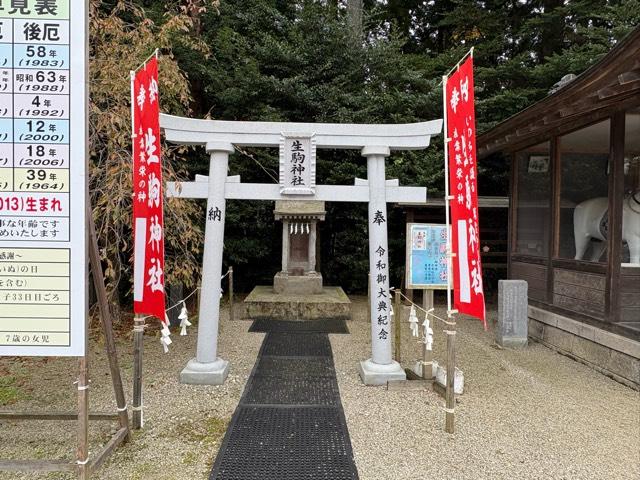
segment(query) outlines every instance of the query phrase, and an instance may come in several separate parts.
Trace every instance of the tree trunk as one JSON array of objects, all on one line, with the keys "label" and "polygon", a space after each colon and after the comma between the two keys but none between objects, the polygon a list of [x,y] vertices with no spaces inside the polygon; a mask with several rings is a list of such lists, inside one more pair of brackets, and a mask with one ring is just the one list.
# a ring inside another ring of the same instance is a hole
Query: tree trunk
[{"label": "tree trunk", "polygon": [[541,31],[541,41],[539,46],[540,58],[540,62],[556,53],[561,52],[564,46],[564,38],[565,20],[564,16],[554,11],[564,5],[564,0],[543,0],[544,13],[546,20],[543,24]]},{"label": "tree trunk", "polygon": [[362,19],[363,15],[363,0],[347,0],[347,14],[348,20],[352,33],[352,37],[354,41],[359,43],[361,41],[363,30],[363,23]]}]

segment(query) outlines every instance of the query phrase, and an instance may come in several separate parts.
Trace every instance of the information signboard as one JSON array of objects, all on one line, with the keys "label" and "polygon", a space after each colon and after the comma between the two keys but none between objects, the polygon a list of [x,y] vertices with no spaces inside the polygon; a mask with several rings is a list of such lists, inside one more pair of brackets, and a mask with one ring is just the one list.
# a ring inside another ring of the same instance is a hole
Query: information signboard
[{"label": "information signboard", "polygon": [[86,166],[86,63],[87,27],[85,2],[78,0],[17,0],[4,3],[0,9],[0,355],[84,356],[86,329],[86,230],[85,226]]},{"label": "information signboard", "polygon": [[407,223],[406,240],[406,289],[447,289],[447,225]]}]

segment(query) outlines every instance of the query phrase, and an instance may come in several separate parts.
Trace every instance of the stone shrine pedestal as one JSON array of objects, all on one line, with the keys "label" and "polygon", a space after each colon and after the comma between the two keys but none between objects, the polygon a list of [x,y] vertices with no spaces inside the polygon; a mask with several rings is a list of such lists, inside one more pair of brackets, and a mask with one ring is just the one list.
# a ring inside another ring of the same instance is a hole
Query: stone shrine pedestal
[{"label": "stone shrine pedestal", "polygon": [[325,219],[324,201],[309,201],[285,200],[276,202],[275,219],[283,222],[282,261],[282,270],[275,275],[273,286],[256,286],[245,300],[248,317],[252,319],[267,317],[280,320],[317,320],[330,318],[349,319],[351,303],[341,287],[324,287],[321,273],[316,271],[316,242],[317,222]]}]

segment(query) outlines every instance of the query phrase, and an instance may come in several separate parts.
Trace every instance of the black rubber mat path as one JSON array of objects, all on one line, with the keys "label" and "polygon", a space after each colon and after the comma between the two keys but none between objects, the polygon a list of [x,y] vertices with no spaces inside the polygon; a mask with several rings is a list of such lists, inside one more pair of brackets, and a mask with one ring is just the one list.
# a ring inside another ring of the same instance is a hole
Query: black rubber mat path
[{"label": "black rubber mat path", "polygon": [[349,333],[345,320],[339,319],[328,319],[313,321],[297,321],[275,320],[267,318],[259,318],[254,321],[249,329],[249,332],[272,332],[301,333],[307,332],[326,333]]},{"label": "black rubber mat path", "polygon": [[288,332],[282,322],[263,321],[254,322],[252,329],[258,324],[260,331],[267,331],[255,366],[227,431],[210,476],[211,480],[356,480],[358,476],[353,457],[350,439],[340,398],[328,335],[317,331],[343,333],[347,331],[345,322],[320,326],[325,321],[303,322],[285,322],[295,324]]}]

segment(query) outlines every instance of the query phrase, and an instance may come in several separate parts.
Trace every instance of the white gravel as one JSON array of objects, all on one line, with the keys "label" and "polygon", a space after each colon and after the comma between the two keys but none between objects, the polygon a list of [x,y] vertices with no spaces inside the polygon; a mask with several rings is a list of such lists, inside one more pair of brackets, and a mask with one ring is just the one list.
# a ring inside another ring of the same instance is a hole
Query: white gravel
[{"label": "white gravel", "polygon": [[[532,344],[524,350],[501,350],[495,347],[493,332],[483,332],[480,321],[466,317],[459,321],[457,340],[457,364],[465,374],[465,392],[459,399],[456,410],[456,432],[453,436],[444,432],[444,401],[434,392],[388,391],[383,388],[363,386],[357,377],[357,361],[370,356],[369,325],[363,320],[366,313],[363,305],[355,322],[350,322],[350,336],[331,335],[341,395],[361,480],[489,479],[640,479],[640,394],[590,369],[539,344]],[[420,348],[411,336],[406,323],[403,332],[403,365],[408,366],[420,356]],[[445,363],[445,337],[441,328],[435,329],[435,358]],[[445,309],[438,313],[444,318]]]},{"label": "white gravel", "polygon": [[[640,394],[584,366],[535,343],[520,352],[494,348],[492,332],[484,333],[479,322],[468,318],[459,321],[458,364],[465,374],[465,394],[458,398],[455,435],[444,433],[443,400],[431,391],[388,391],[382,387],[363,387],[357,375],[358,362],[370,356],[369,324],[365,321],[366,309],[363,298],[355,298],[351,335],[330,335],[343,404],[361,480],[410,479],[640,479]],[[260,347],[263,334],[247,333],[250,321],[230,322],[223,310],[220,355],[233,364],[226,384],[217,388],[179,385],[177,375],[195,351],[196,330],[192,328],[188,337],[175,336],[170,354],[163,354],[158,339],[148,334],[145,339],[145,429],[135,433],[133,442],[118,449],[93,478],[104,480],[167,479],[206,479],[226,426],[237,404]],[[19,399],[2,409],[21,410],[74,410],[76,361],[69,359],[17,359],[0,357],[0,376],[14,377]],[[75,450],[75,422],[1,422],[0,458],[72,458]],[[115,411],[115,405],[103,346],[95,337],[91,344],[91,406],[94,411]],[[131,338],[120,338],[119,351],[127,398],[131,396]],[[115,426],[109,422],[93,422],[91,432],[91,451],[95,453]],[[404,326],[403,333],[403,360],[418,358],[420,349]],[[0,479],[75,478],[55,473],[47,475],[0,473]],[[435,358],[444,362],[444,339],[440,329],[435,329]]]}]

